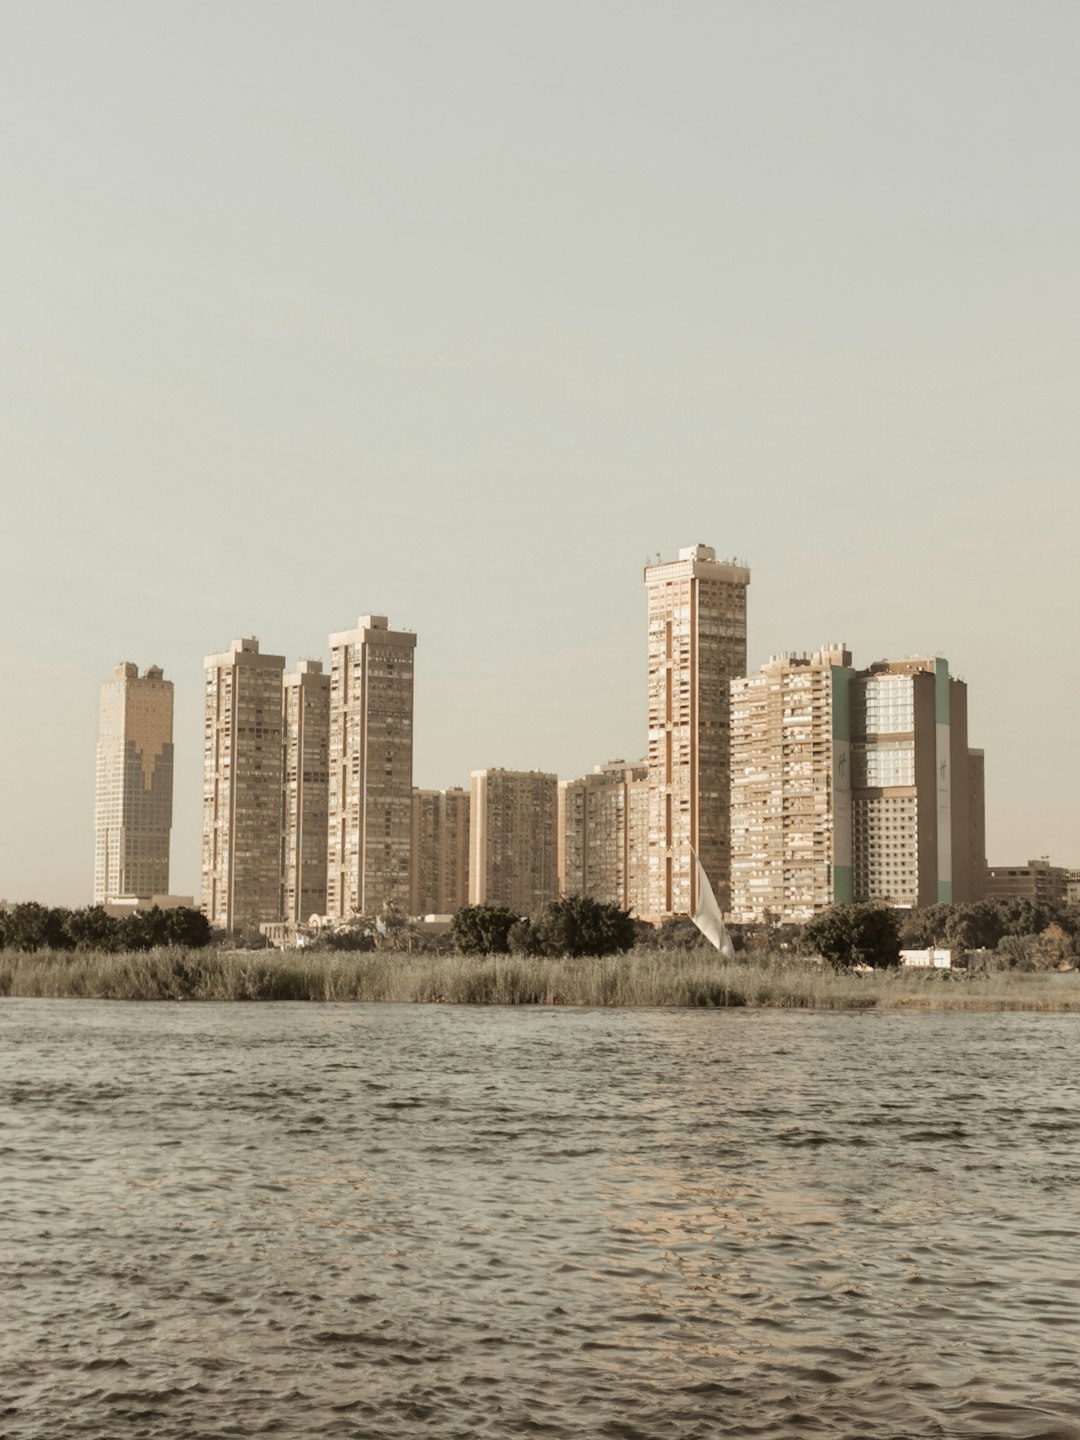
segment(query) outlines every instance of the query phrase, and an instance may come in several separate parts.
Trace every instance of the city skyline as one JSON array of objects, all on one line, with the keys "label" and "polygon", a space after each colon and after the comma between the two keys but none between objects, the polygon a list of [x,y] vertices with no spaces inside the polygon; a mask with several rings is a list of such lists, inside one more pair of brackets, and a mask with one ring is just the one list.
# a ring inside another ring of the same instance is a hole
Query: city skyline
[{"label": "city skyline", "polygon": [[[289,663],[285,654],[267,657],[259,656],[257,663],[268,658],[273,669],[282,671],[282,677],[287,689],[288,682],[294,683],[307,672],[308,683],[324,681],[329,689],[330,676],[321,672],[322,661],[311,658],[299,659],[293,662],[296,674],[285,674]],[[390,632],[399,644],[403,644],[410,657],[410,668],[409,684],[412,685],[411,664],[411,654],[416,641],[415,633],[409,627],[397,632]],[[328,640],[328,652],[333,655],[334,645],[346,640],[358,639],[369,632],[362,630],[355,632],[348,632],[344,635],[329,635]],[[1021,847],[1013,847],[1013,851],[1008,853],[1001,860],[993,856],[988,857],[988,863],[1000,865],[1014,865],[1019,863],[1020,851]],[[177,872],[177,882],[170,887],[174,893],[194,893],[197,897],[201,891],[198,882],[188,887],[181,883],[179,878],[184,872],[182,866]],[[250,640],[233,642],[232,651],[254,648],[255,655],[258,656],[259,643],[257,637]],[[810,651],[780,651],[780,657],[785,660],[794,660],[798,663],[809,657]],[[386,622],[383,616],[363,616],[360,621],[361,627],[372,624],[385,627]],[[457,789],[457,782],[452,780],[440,786],[424,787],[415,782],[413,791],[429,789]],[[1050,853],[1050,859],[1056,864],[1071,866],[1071,860],[1062,854]],[[687,556],[691,551],[707,551],[712,548],[699,544],[688,549],[682,546],[682,553]],[[137,672],[138,668],[128,663],[114,667],[117,675],[124,670]],[[578,778],[559,773],[560,784],[577,783]],[[586,775],[594,771],[600,771],[605,767],[599,763],[582,770],[581,774]],[[212,661],[222,661],[230,657],[227,651],[226,655],[209,657],[205,663],[209,665]],[[536,770],[537,766],[529,764],[529,757],[524,757],[525,764],[518,768],[523,772],[527,769]],[[287,813],[284,824],[285,843],[289,844],[289,827]],[[152,666],[147,669],[156,676],[160,675],[161,667]],[[752,678],[755,672],[748,662],[746,673],[746,678]],[[103,695],[110,682],[99,682],[99,689]],[[869,663],[872,668],[886,663],[882,658]],[[84,903],[85,897],[75,897],[70,903]],[[465,777],[465,793],[468,794],[469,771]],[[672,558],[667,564],[674,567],[678,565],[678,559]],[[654,557],[653,566],[646,566],[646,576],[657,562],[657,557]],[[184,796],[178,793],[181,810],[184,804]],[[766,666],[777,657],[770,657],[762,664]],[[494,769],[511,769],[509,766],[486,767]],[[286,811],[288,808],[288,791],[286,786]],[[989,823],[991,818],[988,813],[988,829],[993,828]],[[175,868],[177,858],[174,852],[173,863]],[[205,847],[206,840],[204,835],[201,841]],[[289,764],[286,751],[285,764]],[[995,758],[991,756],[991,769]],[[281,788],[274,785],[271,781],[271,788]],[[169,681],[170,690],[173,684]],[[752,614],[752,605],[749,610]],[[402,841],[404,835],[402,830]],[[956,681],[954,676],[954,686]]]},{"label": "city skyline", "polygon": [[752,563],[747,666],[842,635],[862,666],[887,656],[946,654],[971,689],[970,729],[987,752],[988,858],[1004,865],[1033,854],[1080,865],[1080,773],[1072,759],[1080,679],[1063,646],[1077,610],[1080,294],[1074,254],[1080,199],[1072,182],[1080,11],[1058,0],[1038,8],[965,0],[918,13],[897,3],[797,6],[587,4],[557,7],[317,6],[312,14],[248,3],[194,14],[112,1],[61,8],[48,1],[12,11],[3,49],[4,335],[0,353],[0,469],[7,483],[0,662],[21,702],[0,709],[0,895],[76,903],[88,893],[97,689],[120,659],[159,664],[175,682],[176,759],[172,890],[198,893],[201,656],[238,635],[261,635],[268,650],[328,661],[325,627],[376,611],[419,632],[414,782],[429,789],[465,784],[477,764],[582,775],[609,756],[645,754],[641,565],[701,538]]}]

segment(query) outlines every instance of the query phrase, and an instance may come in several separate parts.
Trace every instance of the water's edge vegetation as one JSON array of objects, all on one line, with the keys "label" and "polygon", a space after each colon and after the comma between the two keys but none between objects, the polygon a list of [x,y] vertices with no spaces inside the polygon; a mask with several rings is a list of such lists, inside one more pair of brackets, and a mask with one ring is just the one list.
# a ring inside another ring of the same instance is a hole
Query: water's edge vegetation
[{"label": "water's edge vegetation", "polygon": [[567,958],[414,954],[384,950],[372,953],[241,951],[166,947],[122,953],[41,950],[0,952],[0,996],[121,1000],[362,1002],[649,1007],[743,1007],[912,1011],[1080,1011],[1080,975],[1006,971],[986,975],[885,969],[868,974],[839,973],[813,962],[776,955],[726,962],[703,950],[636,951],[603,958]]}]

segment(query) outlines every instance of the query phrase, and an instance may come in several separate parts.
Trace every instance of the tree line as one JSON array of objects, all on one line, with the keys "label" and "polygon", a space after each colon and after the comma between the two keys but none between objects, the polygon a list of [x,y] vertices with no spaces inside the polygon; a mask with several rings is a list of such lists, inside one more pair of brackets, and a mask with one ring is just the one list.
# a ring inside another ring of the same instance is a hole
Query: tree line
[{"label": "tree line", "polygon": [[[1028,899],[997,899],[907,911],[872,903],[834,906],[801,926],[773,924],[731,927],[736,951],[745,955],[785,953],[797,956],[819,955],[837,969],[859,964],[896,966],[901,949],[949,948],[955,960],[985,968],[1046,969],[1080,964],[1080,905],[1053,905]],[[505,906],[467,905],[454,912],[448,937],[429,937],[390,906],[379,916],[312,939],[316,949],[450,949],[466,955],[605,956],[637,948],[673,949],[712,948],[686,916],[656,926],[637,920],[619,906],[579,895],[548,902],[535,916],[525,916]],[[35,951],[43,949],[118,952],[173,946],[200,948],[212,942],[266,946],[263,935],[226,937],[212,930],[204,914],[194,908],[149,909],[114,918],[100,906],[69,909],[28,902],[0,910],[0,949]]]},{"label": "tree line", "polygon": [[156,906],[119,917],[112,916],[100,905],[74,909],[44,906],[36,902],[25,902],[0,911],[0,949],[35,951],[44,949],[109,952],[147,950],[163,946],[203,947],[211,941],[212,933],[208,920],[200,911],[186,907],[163,909]]},{"label": "tree line", "polygon": [[[989,968],[1044,969],[1080,962],[1080,906],[1050,904],[1020,898],[986,900],[954,905],[938,904],[918,910],[897,910],[875,903],[836,905],[802,925],[732,926],[735,951],[746,955],[784,952],[797,956],[818,955],[838,969],[855,965],[898,966],[901,949],[949,948],[961,965],[966,960]],[[504,906],[469,905],[454,913],[450,935],[455,948],[460,954],[514,954],[559,956],[606,955],[643,947],[662,949],[712,948],[688,918],[675,918],[657,927],[637,920],[614,904],[573,896],[549,903],[532,919]]]},{"label": "tree line", "polygon": [[839,968],[861,963],[877,966],[899,965],[900,949],[950,949],[958,962],[989,968],[1033,970],[1072,966],[1080,959],[1080,905],[1047,903],[1026,898],[1002,898],[950,905],[941,903],[909,912],[872,904],[834,906],[803,926],[798,937],[798,948],[814,951]]}]

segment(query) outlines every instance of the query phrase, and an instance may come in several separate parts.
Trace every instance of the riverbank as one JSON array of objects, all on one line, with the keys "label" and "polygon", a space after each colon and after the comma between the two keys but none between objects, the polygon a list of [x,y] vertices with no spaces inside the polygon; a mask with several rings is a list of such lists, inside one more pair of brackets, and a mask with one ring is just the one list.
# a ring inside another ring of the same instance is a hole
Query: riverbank
[{"label": "riverbank", "polygon": [[388,951],[365,953],[183,950],[177,948],[118,954],[87,952],[0,952],[0,996],[129,1000],[377,1002],[511,1005],[745,1007],[902,1011],[1080,1011],[1080,975],[1004,972],[983,976],[939,972],[881,971],[864,975],[838,974],[810,962],[777,957],[724,962],[703,951],[636,951],[608,958],[563,959],[416,955]]}]

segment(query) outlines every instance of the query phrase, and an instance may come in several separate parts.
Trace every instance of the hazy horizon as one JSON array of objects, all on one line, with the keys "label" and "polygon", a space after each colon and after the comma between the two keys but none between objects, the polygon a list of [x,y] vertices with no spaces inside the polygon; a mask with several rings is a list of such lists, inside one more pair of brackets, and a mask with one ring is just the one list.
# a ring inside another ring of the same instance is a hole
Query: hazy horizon
[{"label": "hazy horizon", "polygon": [[373,612],[417,633],[414,783],[449,787],[484,765],[556,770],[564,779],[645,750],[645,560],[700,541],[749,562],[749,669],[775,653],[846,642],[860,668],[884,657],[942,653],[969,688],[969,743],[986,751],[988,859],[1080,865],[1080,781],[1073,756],[1080,685],[1062,642],[1077,611],[1078,310],[1075,80],[1080,14],[1072,4],[681,4],[312,3],[177,7],[39,2],[5,5],[2,295],[0,458],[7,487],[0,654],[5,676],[0,897],[80,904],[92,898],[94,757],[99,689],[120,660],[162,665],[177,689],[172,891],[199,894],[203,658],[252,633],[273,653],[327,659],[327,635]]}]

